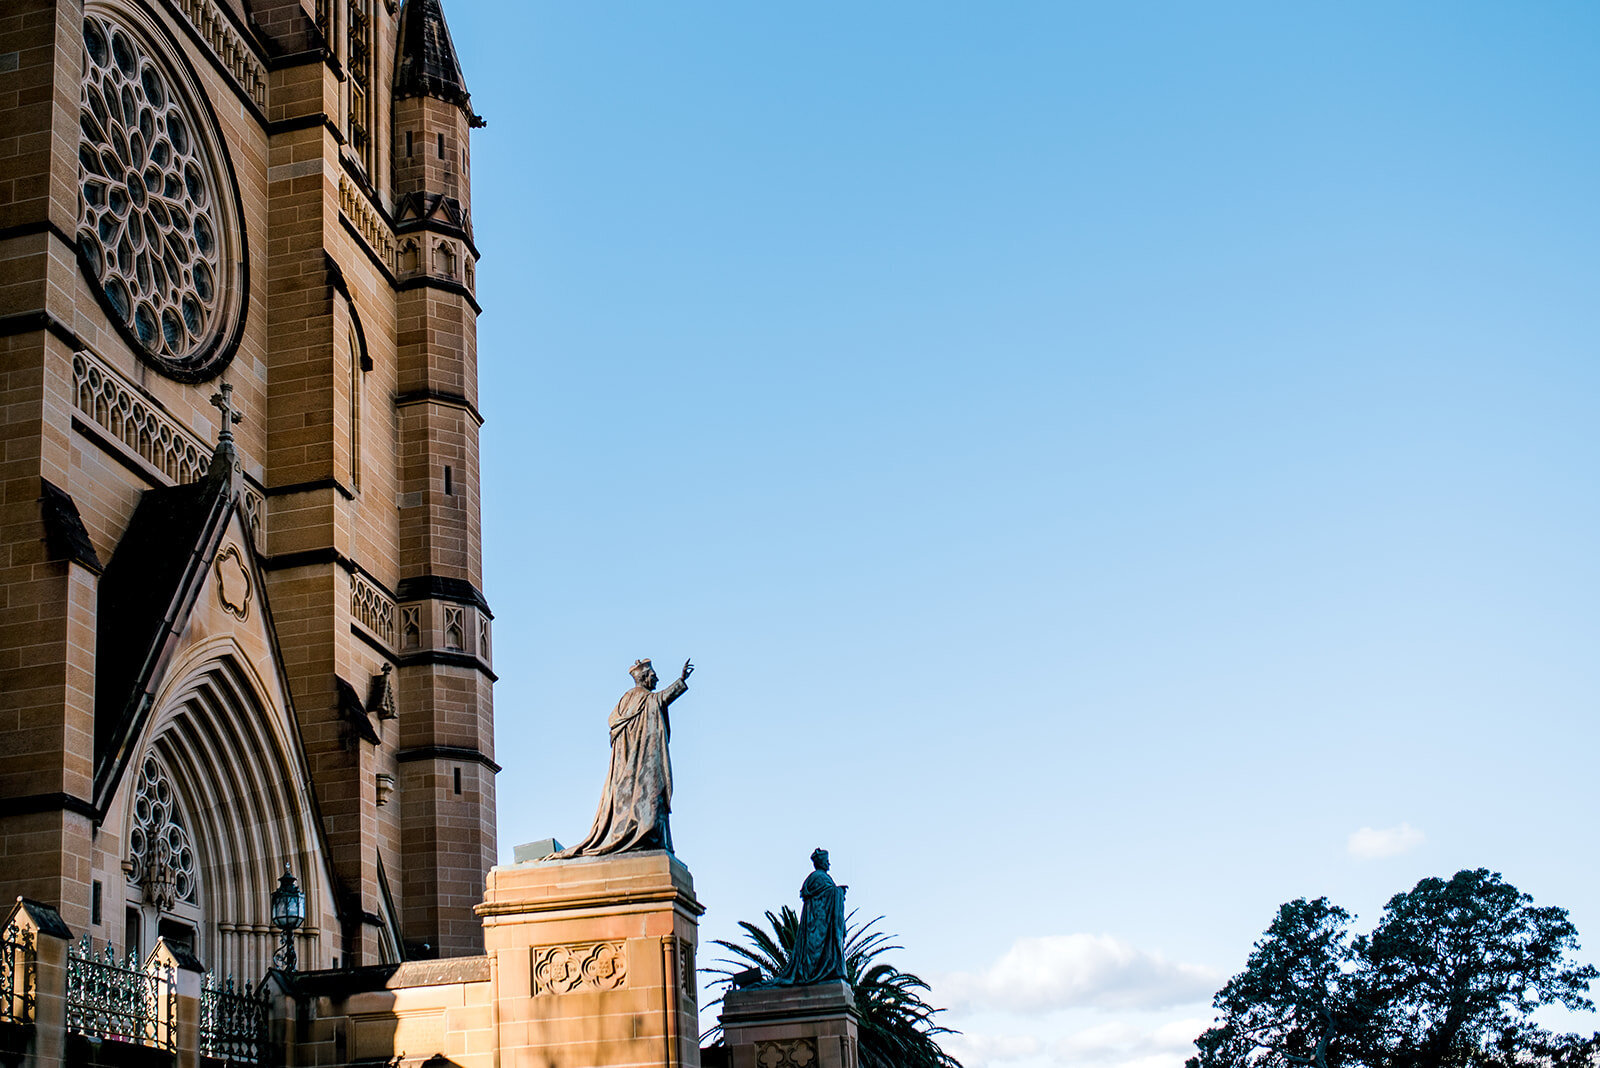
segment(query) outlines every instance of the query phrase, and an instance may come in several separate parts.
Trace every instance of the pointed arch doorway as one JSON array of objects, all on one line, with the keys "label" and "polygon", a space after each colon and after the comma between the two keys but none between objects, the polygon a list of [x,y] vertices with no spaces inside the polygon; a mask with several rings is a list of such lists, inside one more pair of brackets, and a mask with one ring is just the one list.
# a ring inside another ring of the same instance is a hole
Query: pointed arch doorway
[{"label": "pointed arch doorway", "polygon": [[292,720],[236,646],[198,650],[173,672],[148,727],[137,774],[129,774],[125,812],[125,923],[128,948],[145,953],[159,935],[187,946],[208,970],[252,982],[271,968],[278,937],[270,922],[269,896],[287,862],[307,893],[307,916],[295,942],[303,968],[327,967],[334,963],[321,939],[336,919],[307,771]]}]

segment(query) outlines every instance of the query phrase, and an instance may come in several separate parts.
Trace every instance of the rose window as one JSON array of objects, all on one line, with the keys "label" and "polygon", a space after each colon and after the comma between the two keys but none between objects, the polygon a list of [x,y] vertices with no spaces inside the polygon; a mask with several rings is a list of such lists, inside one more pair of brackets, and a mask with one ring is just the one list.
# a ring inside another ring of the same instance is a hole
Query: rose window
[{"label": "rose window", "polygon": [[144,886],[147,900],[170,909],[175,901],[195,902],[197,887],[195,854],[189,835],[178,814],[172,785],[163,768],[153,757],[147,757],[141,765],[134,798],[134,808],[130,840],[130,882]]},{"label": "rose window", "polygon": [[230,188],[218,180],[218,143],[208,127],[197,120],[175,81],[132,32],[98,13],[89,13],[82,24],[85,55],[79,150],[81,192],[78,237],[81,256],[119,330],[146,357],[168,372],[201,376],[231,353],[218,353],[220,336],[229,332],[238,307],[237,252],[231,247],[230,226],[237,218]]}]

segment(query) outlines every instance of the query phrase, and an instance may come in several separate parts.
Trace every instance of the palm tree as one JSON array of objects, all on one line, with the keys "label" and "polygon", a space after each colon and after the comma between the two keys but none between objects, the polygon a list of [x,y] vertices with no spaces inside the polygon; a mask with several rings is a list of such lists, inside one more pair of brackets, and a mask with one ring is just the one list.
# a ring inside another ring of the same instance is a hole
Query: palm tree
[{"label": "palm tree", "polygon": [[[853,910],[847,918],[845,957],[846,977],[852,988],[860,1017],[859,1046],[861,1068],[961,1068],[960,1064],[938,1047],[936,1036],[955,1032],[934,1022],[934,1016],[944,1010],[930,1006],[921,995],[930,988],[923,979],[877,959],[886,953],[903,947],[889,943],[891,936],[876,928],[884,917],[860,924]],[[734,955],[702,971],[721,977],[712,984],[726,991],[735,975],[754,966],[770,977],[783,973],[798,935],[799,917],[793,908],[785,905],[778,913],[766,911],[767,928],[747,921],[739,921],[749,943],[743,944],[718,939],[712,943]],[[720,1039],[720,1025],[703,1037]]]}]

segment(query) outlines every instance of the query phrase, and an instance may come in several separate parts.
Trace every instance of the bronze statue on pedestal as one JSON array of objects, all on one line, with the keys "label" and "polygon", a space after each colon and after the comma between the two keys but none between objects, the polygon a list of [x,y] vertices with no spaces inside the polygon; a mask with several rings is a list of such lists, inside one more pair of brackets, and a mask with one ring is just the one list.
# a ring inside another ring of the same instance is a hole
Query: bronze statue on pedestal
[{"label": "bronze statue on pedestal", "polygon": [[667,707],[687,690],[687,679],[695,667],[687,660],[678,678],[659,693],[654,690],[659,680],[649,659],[641,659],[629,671],[636,683],[619,701],[610,716],[611,760],[600,804],[591,831],[582,842],[549,858],[556,860],[656,849],[673,852],[669,822],[672,788],[672,777],[669,752],[670,724]]}]

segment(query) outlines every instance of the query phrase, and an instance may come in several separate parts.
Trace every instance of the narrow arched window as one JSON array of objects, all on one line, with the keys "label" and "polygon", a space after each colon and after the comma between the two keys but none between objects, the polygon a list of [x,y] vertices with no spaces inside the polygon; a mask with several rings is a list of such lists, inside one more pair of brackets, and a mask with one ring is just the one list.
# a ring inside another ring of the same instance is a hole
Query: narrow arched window
[{"label": "narrow arched window", "polygon": [[353,328],[349,339],[350,389],[350,478],[352,491],[359,492],[361,488],[361,441],[362,397],[364,382],[363,358]]},{"label": "narrow arched window", "polygon": [[375,175],[372,156],[373,144],[372,131],[375,127],[375,95],[373,91],[373,42],[371,0],[349,0],[347,11],[347,32],[348,109],[347,138],[369,176]]}]

